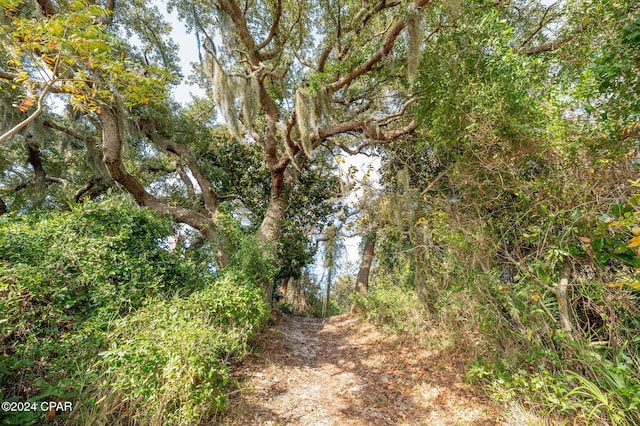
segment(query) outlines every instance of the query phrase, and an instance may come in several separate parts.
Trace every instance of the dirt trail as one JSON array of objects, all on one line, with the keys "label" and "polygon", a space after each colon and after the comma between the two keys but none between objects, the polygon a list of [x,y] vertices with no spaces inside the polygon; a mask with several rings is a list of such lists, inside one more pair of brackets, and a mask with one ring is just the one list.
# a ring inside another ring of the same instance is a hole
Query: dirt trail
[{"label": "dirt trail", "polygon": [[222,425],[306,425],[311,426],[354,425],[497,425],[497,411],[484,402],[463,380],[464,368],[462,356],[454,348],[446,353],[428,350],[413,338],[382,335],[371,326],[351,316],[344,315],[327,319],[285,316],[261,340],[257,351],[245,359],[235,372],[241,386],[230,398],[228,412],[223,420]]}]

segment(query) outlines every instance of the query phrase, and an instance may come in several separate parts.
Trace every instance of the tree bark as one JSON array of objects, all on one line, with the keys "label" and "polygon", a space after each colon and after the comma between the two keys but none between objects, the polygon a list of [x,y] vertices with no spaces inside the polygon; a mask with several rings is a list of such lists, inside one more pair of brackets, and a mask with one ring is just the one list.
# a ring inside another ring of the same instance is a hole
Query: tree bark
[{"label": "tree bark", "polygon": [[323,312],[324,310],[324,317],[329,317],[330,315],[330,297],[331,293],[332,277],[333,268],[331,265],[328,269],[328,274],[326,292]]},{"label": "tree bark", "polygon": [[1,197],[0,199],[0,216],[8,212],[7,207],[3,199]]},{"label": "tree bark", "polygon": [[365,243],[362,260],[357,277],[355,288],[357,292],[363,295],[368,294],[368,289],[369,277],[374,255],[376,240],[376,230],[373,230],[369,235],[365,236]]},{"label": "tree bark", "polygon": [[565,260],[565,261],[560,272],[559,282],[555,293],[559,309],[559,320],[562,331],[570,338],[572,338],[572,333],[573,329],[570,317],[568,298],[567,294],[570,281],[571,269],[571,265],[569,261]]},{"label": "tree bark", "polygon": [[262,240],[268,242],[276,242],[278,239],[280,229],[284,219],[284,214],[286,206],[286,202],[282,196],[277,197],[273,197],[270,201],[264,217],[259,229],[259,235]]},{"label": "tree bark", "polygon": [[34,185],[35,189],[39,192],[44,188],[45,184],[45,180],[46,174],[41,161],[39,148],[34,143],[29,143],[27,147],[28,149],[28,160],[34,170]]},{"label": "tree bark", "polygon": [[289,195],[293,181],[292,175],[285,170],[279,171],[272,171],[271,174],[271,198],[267,210],[259,228],[259,236],[262,241],[273,243],[278,241],[281,227],[284,220]]},{"label": "tree bark", "polygon": [[280,291],[282,298],[282,300],[286,302],[287,298],[287,293],[289,285],[288,285],[290,281],[290,277],[286,277],[288,278],[283,278],[281,281],[280,287]]},{"label": "tree bark", "polygon": [[[110,176],[124,187],[134,198],[139,205],[149,208],[163,214],[169,213],[174,221],[187,224],[201,231],[208,240],[215,241],[216,234],[212,218],[185,208],[167,205],[149,193],[139,181],[125,169],[122,160],[122,139],[120,125],[119,109],[104,104],[99,115],[102,126],[103,152],[103,162]],[[229,258],[223,245],[218,244],[217,250],[218,262],[222,268],[229,262]]]}]

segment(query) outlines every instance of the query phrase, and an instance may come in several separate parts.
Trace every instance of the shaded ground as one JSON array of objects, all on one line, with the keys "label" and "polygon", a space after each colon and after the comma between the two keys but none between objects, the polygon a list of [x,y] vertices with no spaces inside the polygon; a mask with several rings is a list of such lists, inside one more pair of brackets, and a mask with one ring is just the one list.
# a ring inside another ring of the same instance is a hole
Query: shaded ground
[{"label": "shaded ground", "polygon": [[414,339],[382,335],[371,326],[352,316],[344,315],[325,319],[284,316],[276,327],[263,336],[258,351],[248,357],[237,368],[235,375],[240,381],[240,388],[232,393],[223,425],[426,425],[499,425],[497,412],[463,381],[464,361],[459,351],[430,351]]}]

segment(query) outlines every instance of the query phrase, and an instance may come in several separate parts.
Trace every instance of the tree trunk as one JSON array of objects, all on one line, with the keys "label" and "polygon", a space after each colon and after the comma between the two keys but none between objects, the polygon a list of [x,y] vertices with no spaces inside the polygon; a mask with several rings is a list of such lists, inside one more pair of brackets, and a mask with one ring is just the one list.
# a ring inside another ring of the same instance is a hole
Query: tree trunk
[{"label": "tree trunk", "polygon": [[288,285],[290,281],[290,277],[286,277],[288,278],[283,278],[281,281],[280,287],[280,291],[282,298],[283,301],[286,302],[287,298]]},{"label": "tree trunk", "polygon": [[[259,228],[258,233],[260,240],[267,243],[265,255],[268,255],[270,249],[272,254],[276,254],[277,250],[277,242],[280,236],[280,231],[284,220],[290,187],[292,180],[291,176],[284,170],[271,172],[271,178],[272,184],[271,193],[272,195],[267,210]],[[263,282],[266,303],[272,304],[274,282]]]},{"label": "tree trunk", "polygon": [[567,259],[565,261],[560,272],[559,281],[555,294],[557,299],[559,310],[559,318],[561,329],[570,338],[574,337],[572,335],[573,328],[571,322],[569,309],[568,296],[567,294],[570,280],[571,270],[571,265]]},{"label": "tree trunk", "polygon": [[122,160],[122,135],[120,125],[122,112],[116,107],[104,105],[99,115],[102,126],[103,155],[102,160],[110,176],[124,187],[134,198],[139,205],[149,208],[162,214],[170,213],[174,221],[187,224],[201,231],[208,240],[215,242],[219,266],[224,267],[229,261],[229,257],[226,251],[224,241],[215,241],[220,236],[216,232],[212,218],[188,209],[166,204],[148,192],[136,178],[126,170]]},{"label": "tree trunk", "polygon": [[374,255],[376,240],[376,230],[375,230],[365,237],[365,243],[363,255],[355,286],[356,291],[363,295],[367,294],[368,288],[369,277]]},{"label": "tree trunk", "polygon": [[282,194],[281,196],[272,198],[269,203],[267,210],[259,228],[259,236],[262,241],[276,243],[279,238],[279,234],[284,218],[286,204],[286,200]]},{"label": "tree trunk", "polygon": [[7,213],[7,207],[4,201],[0,197],[0,215]]},{"label": "tree trunk", "polygon": [[328,269],[328,275],[327,282],[326,295],[324,303],[323,312],[324,310],[324,317],[329,317],[330,315],[330,296],[332,280],[332,272],[333,268],[330,266]]},{"label": "tree trunk", "polygon": [[259,236],[262,241],[274,243],[278,241],[281,227],[284,220],[287,202],[292,182],[292,177],[284,170],[271,171],[271,198],[266,212],[259,229]]},{"label": "tree trunk", "polygon": [[41,161],[40,157],[40,153],[39,149],[37,145],[33,143],[29,143],[27,147],[28,149],[28,161],[32,166],[34,170],[34,188],[40,193],[45,186],[45,182],[46,174]]}]

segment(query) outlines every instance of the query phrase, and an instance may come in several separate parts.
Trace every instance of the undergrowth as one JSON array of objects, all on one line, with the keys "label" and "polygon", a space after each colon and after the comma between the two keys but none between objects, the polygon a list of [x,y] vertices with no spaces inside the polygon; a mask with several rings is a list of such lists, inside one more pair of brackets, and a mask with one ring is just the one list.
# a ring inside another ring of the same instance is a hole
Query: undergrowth
[{"label": "undergrowth", "polygon": [[[36,212],[26,215],[5,215],[0,218],[0,341],[3,351],[0,355],[0,400],[17,402],[68,401],[74,403],[72,412],[25,411],[0,413],[2,424],[40,424],[48,420],[63,424],[124,424],[191,425],[210,418],[224,408],[229,361],[245,352],[247,343],[268,314],[256,276],[269,273],[270,265],[251,264],[252,270],[244,272],[243,265],[231,265],[222,273],[215,273],[207,249],[170,252],[164,248],[166,239],[172,232],[171,221],[119,198],[97,204],[91,203],[62,213]],[[231,223],[226,224],[237,238],[243,238],[239,227]],[[258,245],[247,241],[245,246],[258,250]]]},{"label": "undergrowth", "polygon": [[[442,342],[446,341],[449,348],[454,345],[461,351],[468,351],[470,363],[466,376],[467,381],[477,386],[498,405],[504,408],[503,417],[514,424],[552,424],[633,425],[640,424],[640,373],[637,355],[638,347],[630,347],[630,342],[616,349],[602,345],[595,345],[578,336],[572,339],[558,331],[550,341],[541,336],[524,335],[510,324],[508,306],[503,308],[487,288],[493,279],[491,274],[460,275],[460,283],[438,291],[433,310],[428,309],[416,289],[382,283],[373,287],[368,296],[355,296],[355,308],[365,319],[390,331],[418,335],[426,345],[443,350]],[[525,322],[529,334],[538,327],[532,322]]]}]

